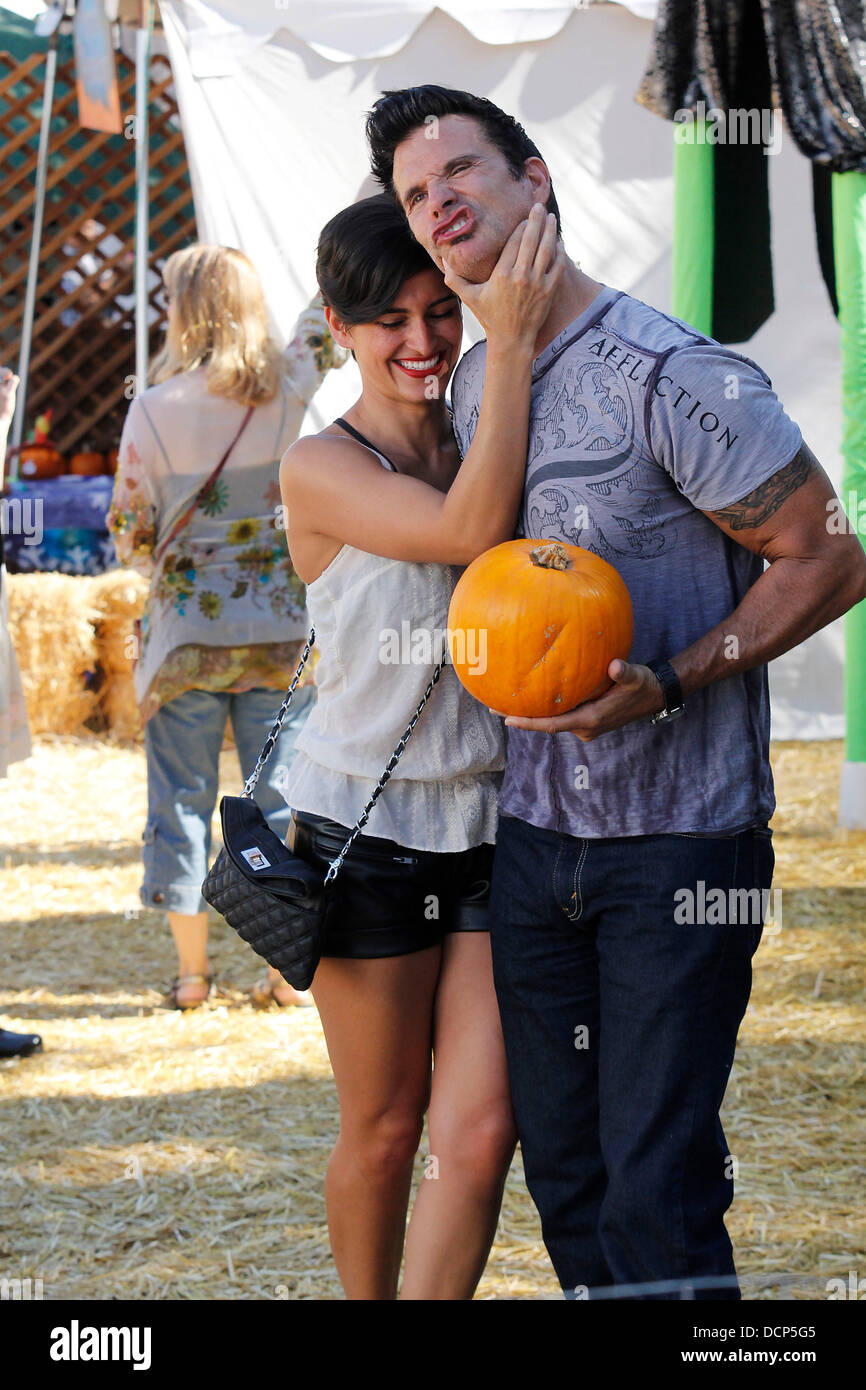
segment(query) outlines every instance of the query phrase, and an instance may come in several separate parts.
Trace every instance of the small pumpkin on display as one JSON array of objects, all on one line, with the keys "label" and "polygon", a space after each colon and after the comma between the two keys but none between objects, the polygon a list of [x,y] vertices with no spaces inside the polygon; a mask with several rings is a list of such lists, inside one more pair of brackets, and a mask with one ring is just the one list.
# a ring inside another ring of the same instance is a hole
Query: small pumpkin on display
[{"label": "small pumpkin on display", "polygon": [[[47,442],[23,444],[18,450],[18,473],[20,478],[27,481],[33,481],[65,475],[67,471],[66,461],[62,453]],[[10,458],[17,451],[9,449]]]},{"label": "small pumpkin on display", "polygon": [[500,544],[478,556],[465,570],[453,592],[448,617],[448,642],[454,669],[465,688],[485,705],[501,713],[532,718],[565,713],[589,698],[602,694],[612,683],[606,671],[613,658],[627,659],[633,639],[633,609],[626,585],[616,570],[604,560],[579,546],[520,538]]},{"label": "small pumpkin on display", "polygon": [[104,474],[106,471],[104,454],[95,451],[85,450],[73,455],[69,463],[69,474],[86,475],[91,476]]}]

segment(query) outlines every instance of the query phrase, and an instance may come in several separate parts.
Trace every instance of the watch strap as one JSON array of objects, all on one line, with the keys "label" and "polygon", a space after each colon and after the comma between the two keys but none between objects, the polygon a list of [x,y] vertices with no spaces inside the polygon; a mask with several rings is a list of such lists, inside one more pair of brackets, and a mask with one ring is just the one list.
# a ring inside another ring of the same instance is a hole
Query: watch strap
[{"label": "watch strap", "polygon": [[665,660],[656,660],[645,663],[653,672],[661,685],[665,701],[665,708],[652,717],[652,722],[656,722],[673,717],[684,709],[684,699],[680,682],[671,664]]}]

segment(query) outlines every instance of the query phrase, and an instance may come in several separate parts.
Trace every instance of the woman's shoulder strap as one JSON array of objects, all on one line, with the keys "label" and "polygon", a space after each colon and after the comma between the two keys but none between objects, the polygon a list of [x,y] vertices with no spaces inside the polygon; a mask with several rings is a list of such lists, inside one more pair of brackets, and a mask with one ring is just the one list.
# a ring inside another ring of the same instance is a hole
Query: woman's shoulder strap
[{"label": "woman's shoulder strap", "polygon": [[365,436],[343,418],[339,416],[334,423],[338,425],[363,445],[384,460],[393,471],[399,472],[393,462]]}]

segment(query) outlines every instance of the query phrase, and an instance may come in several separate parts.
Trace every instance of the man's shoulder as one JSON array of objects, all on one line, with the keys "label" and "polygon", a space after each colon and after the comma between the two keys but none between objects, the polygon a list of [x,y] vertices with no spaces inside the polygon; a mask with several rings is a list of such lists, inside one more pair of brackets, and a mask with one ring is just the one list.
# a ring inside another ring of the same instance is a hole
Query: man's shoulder
[{"label": "man's shoulder", "polygon": [[611,334],[624,337],[629,342],[667,360],[674,354],[682,361],[681,354],[687,354],[696,364],[722,359],[753,368],[769,385],[769,378],[763,368],[752,359],[702,332],[691,324],[624,292],[609,308],[598,327],[606,327]]},{"label": "man's shoulder", "polygon": [[578,323],[571,325],[562,332],[559,344],[555,339],[551,346],[554,357],[587,354],[603,358],[607,352],[616,357],[616,344],[623,344],[630,349],[642,351],[661,359],[673,352],[709,345],[724,350],[692,325],[622,290],[604,304],[597,316],[584,326]]},{"label": "man's shoulder", "polygon": [[624,291],[607,307],[597,326],[608,326],[612,331],[620,333],[646,348],[656,352],[668,351],[710,341],[691,325]]},{"label": "man's shoulder", "polygon": [[469,348],[459,361],[452,380],[452,397],[456,405],[458,397],[483,383],[483,378],[487,344],[486,339],[482,339]]}]

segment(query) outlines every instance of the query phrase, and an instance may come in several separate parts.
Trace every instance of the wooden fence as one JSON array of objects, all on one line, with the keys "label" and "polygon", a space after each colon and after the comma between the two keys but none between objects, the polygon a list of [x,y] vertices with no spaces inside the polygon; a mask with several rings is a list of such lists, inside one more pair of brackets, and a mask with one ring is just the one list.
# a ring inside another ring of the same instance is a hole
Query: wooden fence
[{"label": "wooden fence", "polygon": [[[125,135],[110,135],[79,128],[71,43],[60,46],[50,139],[45,212],[30,367],[25,437],[39,414],[51,407],[51,438],[62,451],[91,448],[103,451],[116,446],[129,400],[134,369],[134,233],[135,211],[134,64],[121,53],[116,54]],[[27,269],[33,226],[35,172],[45,66],[44,50],[19,59],[0,51],[0,362],[17,367]],[[188,169],[168,59],[156,54],[151,61],[149,193],[150,197],[149,330],[151,355],[161,346],[165,319],[159,271],[168,254],[196,239]]]}]

